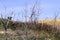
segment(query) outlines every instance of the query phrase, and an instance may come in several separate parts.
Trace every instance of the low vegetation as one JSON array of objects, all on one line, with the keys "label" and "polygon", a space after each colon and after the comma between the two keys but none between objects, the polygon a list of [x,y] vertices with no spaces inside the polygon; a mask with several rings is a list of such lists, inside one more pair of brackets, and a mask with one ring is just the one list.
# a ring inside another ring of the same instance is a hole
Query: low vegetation
[{"label": "low vegetation", "polygon": [[[60,33],[58,29],[57,28],[53,28],[53,25],[48,25],[50,24],[43,23],[43,25],[42,27],[42,23],[41,23],[34,25],[34,23],[26,23],[26,24],[25,26],[25,23],[24,22],[20,22],[10,21],[8,25],[8,31],[6,32],[8,32],[7,36],[8,40],[25,40],[26,38],[26,34],[27,34],[28,39],[29,40],[60,40]],[[0,34],[0,40],[4,40],[6,35],[3,33],[4,34]],[[4,31],[4,29],[4,28],[1,23],[0,21],[1,26],[0,24],[1,29],[3,29],[3,30],[0,30],[0,31]],[[26,32],[25,29],[26,26],[27,25],[27,33]]]}]

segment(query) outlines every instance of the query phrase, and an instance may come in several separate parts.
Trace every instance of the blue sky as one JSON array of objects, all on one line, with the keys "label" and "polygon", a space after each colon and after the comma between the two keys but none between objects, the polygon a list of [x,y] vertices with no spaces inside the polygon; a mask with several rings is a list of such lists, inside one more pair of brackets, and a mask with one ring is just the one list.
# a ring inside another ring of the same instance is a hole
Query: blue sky
[{"label": "blue sky", "polygon": [[[0,14],[2,14],[4,16],[10,16],[12,12],[12,10],[15,16],[13,16],[14,20],[17,20],[22,21],[24,18],[25,13],[24,10],[26,2],[27,2],[27,8],[26,6],[27,11],[27,15],[30,16],[31,12],[31,9],[37,0],[0,0]],[[58,18],[60,18],[60,0],[39,0],[38,3],[39,9],[40,7],[40,13],[42,14],[39,14],[39,19],[45,19],[45,18],[49,19],[53,19],[54,18],[54,14],[57,13],[58,13]],[[6,7],[6,12],[5,10]]]}]

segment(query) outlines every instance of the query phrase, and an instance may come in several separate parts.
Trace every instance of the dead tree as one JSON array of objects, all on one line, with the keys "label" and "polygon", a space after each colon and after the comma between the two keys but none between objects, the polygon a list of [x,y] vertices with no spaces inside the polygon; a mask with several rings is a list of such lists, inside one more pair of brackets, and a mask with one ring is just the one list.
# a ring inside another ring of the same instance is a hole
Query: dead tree
[{"label": "dead tree", "polygon": [[28,32],[27,29],[28,31],[27,22],[27,3],[26,1],[25,8],[25,30],[26,40],[28,40]]},{"label": "dead tree", "polygon": [[1,17],[2,18],[1,21],[3,28],[4,26],[5,33],[5,37],[6,39],[4,40],[8,40],[8,39],[7,35],[8,37],[7,33],[8,34],[7,30],[8,32],[7,28],[8,30],[8,25],[9,23],[12,19],[12,17],[10,16],[7,17],[7,19],[3,18],[2,14]]},{"label": "dead tree", "polygon": [[[7,35],[7,31],[9,22],[11,19],[12,18],[9,18],[4,21],[4,18],[1,19],[2,25],[4,27],[5,33],[6,40],[8,40],[7,37],[8,39]],[[5,21],[6,21],[6,22],[5,23]]]},{"label": "dead tree", "polygon": [[5,29],[6,40],[8,40],[7,37],[8,39],[7,35],[8,31],[7,33],[8,29],[7,31],[9,22],[12,18],[13,17],[8,17],[7,20],[6,25],[4,25]]},{"label": "dead tree", "polygon": [[33,22],[34,24],[34,26],[39,26],[37,25],[38,23],[38,17],[40,10],[39,12],[39,8],[37,4],[38,2],[38,0],[37,0],[33,7],[32,6],[32,10],[31,13],[32,11],[30,18],[30,22]]},{"label": "dead tree", "polygon": [[55,13],[54,18],[54,20],[53,31],[57,32],[55,31],[57,31],[56,28],[57,30],[56,23],[58,15],[58,13]]}]

